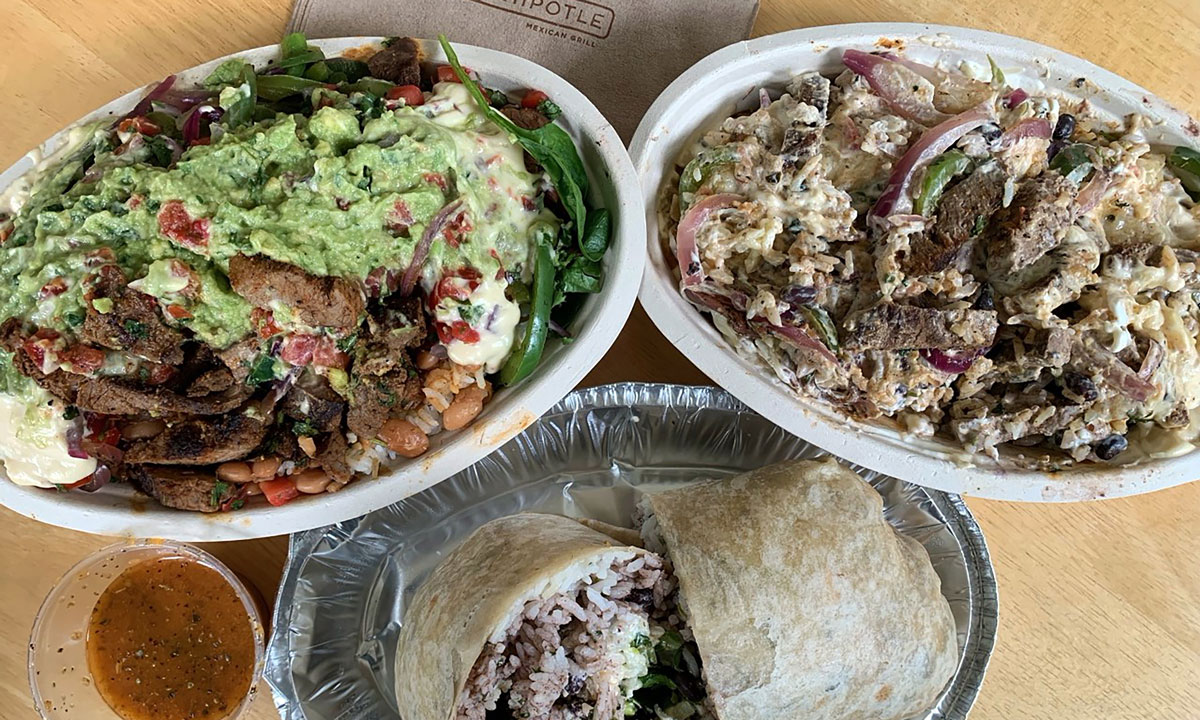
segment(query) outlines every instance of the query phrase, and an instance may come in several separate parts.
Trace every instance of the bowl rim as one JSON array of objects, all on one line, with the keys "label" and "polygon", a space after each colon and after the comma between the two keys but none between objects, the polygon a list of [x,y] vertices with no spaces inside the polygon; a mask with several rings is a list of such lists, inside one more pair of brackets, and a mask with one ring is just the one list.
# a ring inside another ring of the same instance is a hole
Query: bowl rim
[{"label": "bowl rim", "polygon": [[[504,88],[538,87],[552,96],[564,111],[561,123],[574,139],[591,177],[593,195],[608,194],[616,228],[604,261],[605,287],[586,302],[581,319],[588,323],[573,343],[549,349],[536,373],[517,386],[500,391],[477,420],[460,431],[441,433],[445,439],[423,456],[382,471],[376,478],[360,478],[339,492],[301,498],[283,507],[254,507],[228,513],[199,513],[168,509],[125,486],[110,486],[95,494],[57,492],[20,486],[7,480],[0,467],[0,504],[35,520],[86,532],[127,537],[158,537],[207,542],[273,536],[321,526],[355,517],[395,502],[451,476],[502,445],[566,395],[606,353],[625,324],[636,298],[644,263],[645,230],[636,174],[626,148],[609,121],[580,90],[551,70],[513,54],[466,44],[452,43],[461,60]],[[43,155],[57,150],[71,129],[83,123],[129,110],[154,82],[120,96],[64,127],[0,173],[0,192],[26,175]],[[273,44],[234,52],[177,72],[186,82],[194,82],[225,59],[243,57],[257,64],[273,56],[279,46]],[[308,41],[330,54],[370,45],[378,46],[384,36],[348,36]],[[422,39],[425,59],[435,62],[446,59],[436,40]]]},{"label": "bowl rim", "polygon": [[[231,587],[246,611],[254,640],[255,659],[249,688],[236,709],[222,720],[236,720],[244,715],[257,693],[257,684],[261,679],[265,665],[268,636],[263,613],[244,581],[234,571],[213,555],[194,545],[167,540],[138,539],[113,543],[98,549],[76,562],[57,579],[39,606],[30,633],[27,655],[27,672],[32,698],[39,717],[43,720],[57,720],[57,716],[48,716],[44,708],[44,701],[37,679],[40,668],[35,664],[36,650],[42,637],[48,612],[65,591],[71,589],[78,576],[100,563],[127,553],[148,551],[144,562],[158,557],[183,556],[217,572]],[[115,573],[109,584],[124,572]],[[90,668],[83,668],[84,673],[91,674]]]},{"label": "bowl rim", "polygon": [[1061,88],[1054,80],[1086,76],[1097,88],[1097,105],[1102,98],[1131,107],[1160,121],[1167,131],[1195,142],[1200,126],[1185,113],[1136,84],[1083,59],[1040,43],[994,32],[938,24],[874,22],[804,28],[756,38],[720,49],[694,64],[661,93],[640,123],[629,148],[641,180],[647,223],[647,262],[639,298],[657,328],[706,375],[764,416],[801,437],[851,461],[914,483],[956,493],[996,499],[1044,502],[1063,502],[1128,496],[1170,487],[1200,477],[1200,449],[1172,458],[1146,460],[1138,464],[1107,467],[1089,465],[1056,472],[962,463],[977,459],[946,443],[942,458],[895,431],[852,420],[819,401],[797,397],[757,363],[736,355],[711,324],[682,298],[660,242],[656,204],[661,171],[674,162],[669,145],[692,136],[715,119],[713,113],[694,110],[694,101],[705,89],[702,83],[715,77],[725,78],[735,70],[813,68],[826,51],[842,47],[874,50],[900,43],[909,48],[982,56],[991,48],[1027,57],[1024,65],[1036,71],[1049,88]]}]

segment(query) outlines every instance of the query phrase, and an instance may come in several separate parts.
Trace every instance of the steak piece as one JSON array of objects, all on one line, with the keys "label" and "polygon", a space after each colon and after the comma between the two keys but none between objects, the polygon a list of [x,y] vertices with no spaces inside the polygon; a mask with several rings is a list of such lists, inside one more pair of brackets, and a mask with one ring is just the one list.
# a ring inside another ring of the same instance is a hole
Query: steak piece
[{"label": "steak piece", "polygon": [[785,166],[800,166],[815,155],[820,145],[824,129],[826,125],[830,90],[830,81],[814,71],[795,77],[786,89],[798,105],[790,109],[792,119],[784,131],[781,146],[778,154],[783,158]]},{"label": "steak piece", "polygon": [[157,417],[165,416],[220,415],[230,412],[240,406],[252,394],[252,388],[243,385],[235,386],[224,392],[200,398],[189,398],[162,388],[143,389],[118,379],[103,378],[85,379],[72,402],[81,409],[104,414],[119,415],[147,414]]},{"label": "steak piece", "polygon": [[235,343],[229,347],[216,353],[216,357],[230,370],[236,382],[244,382],[250,374],[252,363],[259,353],[259,342],[255,337],[251,336]]},{"label": "steak piece", "polygon": [[88,379],[84,376],[59,370],[44,374],[24,350],[23,345],[25,338],[20,320],[14,317],[6,320],[0,326],[0,347],[12,354],[12,363],[19,373],[29,378],[51,394],[67,403],[74,403],[80,386]]},{"label": "steak piece", "polygon": [[992,277],[1002,277],[1021,270],[1034,262],[1059,243],[1061,232],[1073,221],[1075,197],[1078,191],[1074,184],[1056,172],[1048,172],[1023,184],[1017,191],[1010,205],[996,213],[986,232],[987,270]]},{"label": "steak piece", "polygon": [[421,51],[417,42],[410,37],[392,38],[388,45],[370,58],[367,63],[371,76],[392,82],[398,85],[419,85],[421,79],[420,60]]},{"label": "steak piece", "polygon": [[427,322],[419,299],[415,297],[403,298],[391,295],[385,304],[373,310],[369,316],[364,330],[360,332],[358,347],[355,359],[355,367],[361,374],[382,375],[407,360],[407,351],[421,346],[427,335]]},{"label": "steak piece", "polygon": [[[97,269],[90,291],[91,300],[87,304],[85,321],[79,332],[80,339],[88,343],[111,349],[125,351],[135,356],[157,363],[177,365],[183,362],[182,335],[163,321],[158,302],[154,297],[128,288],[124,273],[116,265],[104,265]],[[97,299],[111,301],[111,310],[101,313],[95,307]]]},{"label": "steak piece", "polygon": [[125,461],[134,464],[186,465],[209,465],[247,457],[263,440],[267,431],[267,424],[240,411],[213,418],[187,420],[173,424],[154,437],[134,443],[125,454]]},{"label": "steak piece", "polygon": [[844,345],[857,350],[942,349],[959,350],[991,346],[998,327],[996,311],[982,310],[943,310],[885,303],[860,312],[848,319],[848,335]]},{"label": "steak piece", "polygon": [[126,465],[125,476],[137,489],[153,498],[163,506],[176,509],[209,513],[218,511],[221,504],[234,498],[239,489],[236,485],[219,482],[211,469],[147,465]]},{"label": "steak piece", "polygon": [[319,432],[328,432],[340,430],[343,413],[346,407],[345,400],[332,388],[324,377],[310,371],[305,371],[298,380],[288,391],[281,402],[280,408],[287,416],[299,421],[307,421]]},{"label": "steak piece", "polygon": [[232,370],[224,366],[213,368],[202,373],[190,382],[186,389],[186,396],[193,398],[203,397],[211,394],[226,391],[236,383]]},{"label": "steak piece", "polygon": [[949,189],[942,198],[937,209],[937,215],[931,227],[913,239],[902,268],[908,275],[922,275],[939,272],[961,258],[970,240],[981,232],[986,222],[1001,206],[1006,176],[998,163],[990,162],[979,167],[967,177]]},{"label": "steak piece", "polygon": [[518,106],[506,106],[501,109],[501,113],[519,127],[528,130],[536,130],[550,123],[550,121],[545,115],[535,108],[526,108]]},{"label": "steak piece", "polygon": [[342,433],[334,431],[330,433],[324,447],[318,454],[315,460],[316,464],[324,470],[329,477],[339,484],[344,484],[350,481],[353,474],[346,460],[348,445]]},{"label": "steak piece", "polygon": [[352,393],[346,416],[347,427],[361,439],[370,440],[376,437],[384,422],[395,413],[417,407],[424,400],[420,375],[406,366],[400,366],[383,375],[366,375],[352,371],[351,378]]},{"label": "steak piece", "polygon": [[234,290],[253,305],[266,309],[273,302],[280,302],[292,309],[303,323],[311,326],[350,329],[356,327],[365,307],[362,289],[345,278],[315,276],[294,265],[277,261],[264,256],[248,256],[239,254],[230,259],[229,278]]}]

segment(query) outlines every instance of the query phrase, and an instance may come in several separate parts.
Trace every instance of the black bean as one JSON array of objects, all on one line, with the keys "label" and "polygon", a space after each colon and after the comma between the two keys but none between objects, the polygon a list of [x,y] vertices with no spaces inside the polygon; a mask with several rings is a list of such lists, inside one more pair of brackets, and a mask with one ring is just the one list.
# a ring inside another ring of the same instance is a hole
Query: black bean
[{"label": "black bean", "polygon": [[778,183],[781,177],[780,172],[773,172],[766,175],[765,178],[766,182],[771,184]]},{"label": "black bean", "polygon": [[648,609],[653,605],[653,590],[650,588],[640,588],[631,590],[625,598],[630,603],[641,606]]},{"label": "black bean", "polygon": [[571,674],[564,688],[564,695],[569,696],[575,695],[583,689],[585,684],[585,679],[583,675],[579,674]]},{"label": "black bean", "polygon": [[980,131],[983,137],[988,143],[992,143],[996,141],[1002,136],[1003,132],[1000,126],[995,123],[988,123],[981,127]]},{"label": "black bean", "polygon": [[1064,141],[1070,139],[1074,132],[1076,127],[1076,119],[1072,114],[1065,113],[1060,115],[1053,131],[1052,138],[1055,140]]},{"label": "black bean", "polygon": [[1076,372],[1070,371],[1065,371],[1062,377],[1062,381],[1063,387],[1086,402],[1090,402],[1096,400],[1099,396],[1098,390],[1094,382],[1086,376]]},{"label": "black bean", "polygon": [[1068,143],[1064,140],[1053,140],[1049,143],[1047,151],[1048,159],[1052,160]]},{"label": "black bean", "polygon": [[1102,460],[1111,460],[1128,448],[1128,442],[1124,436],[1117,434],[1112,434],[1102,440],[1093,447],[1096,456]]},{"label": "black bean", "polygon": [[790,285],[782,291],[780,296],[782,300],[793,306],[805,305],[810,304],[816,299],[817,291],[815,287],[811,286]]},{"label": "black bean", "polygon": [[980,310],[995,310],[994,292],[991,286],[984,284],[981,288],[974,302],[973,307]]}]

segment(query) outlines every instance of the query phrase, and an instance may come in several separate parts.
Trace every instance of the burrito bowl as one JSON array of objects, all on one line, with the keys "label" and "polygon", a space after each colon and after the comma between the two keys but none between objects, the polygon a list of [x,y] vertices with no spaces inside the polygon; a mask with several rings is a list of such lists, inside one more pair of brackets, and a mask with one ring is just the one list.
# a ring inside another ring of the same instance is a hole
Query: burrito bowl
[{"label": "burrito bowl", "polygon": [[[677,92],[665,92],[633,144],[655,223],[643,300],[661,328],[705,369],[742,386],[744,400],[773,405],[773,419],[802,434],[821,431],[829,448],[863,463],[882,462],[886,448],[905,448],[906,479],[958,491],[1052,499],[1126,492],[1142,483],[1115,479],[1114,466],[1157,477],[1164,462],[1189,455],[1195,438],[1197,305],[1190,287],[1200,236],[1200,160],[1187,118],[1163,105],[1121,97],[1105,71],[1050,50],[1022,58],[1016,39],[949,28],[895,28],[883,33],[849,27],[807,30],[761,41],[780,62],[698,110]],[[691,70],[710,82],[740,66],[713,56]],[[713,323],[697,337],[694,317],[681,329],[677,315],[689,304]],[[740,357],[731,368],[729,353],[694,351],[717,336]],[[761,66],[765,50],[729,51]],[[664,113],[685,124],[665,134]],[[786,396],[804,412],[782,416]],[[1112,488],[1083,479],[1108,475]],[[655,304],[673,286],[676,299]]]},{"label": "burrito bowl", "polygon": [[[5,271],[21,290],[5,298],[5,400],[22,420],[5,430],[6,483],[0,501],[43,520],[70,504],[98,511],[74,515],[73,526],[105,531],[206,539],[284,532],[352,516],[409,494],[467,465],[522,428],[582,375],[610,344],[627,313],[639,268],[626,237],[640,235],[640,217],[623,224],[618,178],[628,176],[627,157],[606,121],[576,90],[544,70],[501,53],[463,47],[465,68],[446,42],[359,38],[311,42],[292,34],[283,43],[201,65],[114,102],[46,142],[44,162],[32,154],[6,173]],[[244,523],[176,523],[166,532],[118,516],[145,502],[113,478],[127,480],[166,507],[245,517]],[[390,476],[356,494],[357,477]]]}]

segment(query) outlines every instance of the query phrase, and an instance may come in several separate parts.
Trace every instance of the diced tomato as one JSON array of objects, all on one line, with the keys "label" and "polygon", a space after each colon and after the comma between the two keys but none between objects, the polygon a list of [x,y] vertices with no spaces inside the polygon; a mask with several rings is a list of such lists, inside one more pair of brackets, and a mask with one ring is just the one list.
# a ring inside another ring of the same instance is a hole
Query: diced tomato
[{"label": "diced tomato", "polygon": [[59,295],[63,293],[67,290],[67,283],[63,277],[58,276],[46,283],[40,290],[38,295],[39,299],[43,299]]},{"label": "diced tomato", "polygon": [[423,105],[425,101],[424,96],[420,88],[415,85],[404,85],[392,87],[387,93],[385,97],[389,100],[403,100],[405,105],[413,107]]},{"label": "diced tomato", "polygon": [[190,319],[194,316],[192,313],[182,306],[177,304],[171,304],[165,307],[165,312],[168,317],[174,320],[185,320]]},{"label": "diced tomato", "polygon": [[318,341],[312,353],[312,363],[317,366],[336,368],[343,368],[349,363],[349,356],[345,353],[338,349],[336,340],[327,336],[321,336]]},{"label": "diced tomato", "polygon": [[526,211],[533,212],[537,211],[537,206],[535,201],[530,197],[523,194],[520,199],[523,207]]},{"label": "diced tomato", "polygon": [[88,483],[92,479],[92,475],[88,475],[77,481],[70,484],[62,485],[58,487],[64,490],[69,490],[78,488]]},{"label": "diced tomato", "polygon": [[283,329],[275,323],[272,311],[261,308],[254,308],[251,312],[251,321],[253,326],[257,328],[257,333],[259,337],[265,339],[281,333]]},{"label": "diced tomato", "polygon": [[211,136],[204,136],[195,139],[191,142],[190,146],[206,145],[210,144],[212,140]]},{"label": "diced tomato", "polygon": [[293,479],[289,477],[277,477],[272,480],[260,482],[259,486],[267,500],[272,506],[281,506],[298,496],[299,492]]},{"label": "diced tomato", "polygon": [[13,231],[15,226],[11,221],[0,226],[0,244],[2,244],[9,238]]},{"label": "diced tomato", "polygon": [[159,229],[161,233],[181,245],[189,249],[196,250],[206,248],[209,237],[209,220],[205,218],[192,219],[180,201],[169,201],[163,205],[158,214]]},{"label": "diced tomato", "polygon": [[134,194],[130,196],[127,202],[127,207],[131,210],[135,210],[141,206],[144,198],[139,194]]},{"label": "diced tomato", "polygon": [[71,371],[80,374],[89,374],[94,372],[102,366],[106,356],[103,351],[81,344],[77,344],[63,351],[59,357],[60,361],[67,364]]},{"label": "diced tomato", "polygon": [[[121,432],[112,416],[96,413],[85,413],[87,431],[85,435],[85,441],[93,445],[98,444],[116,446],[121,437]],[[95,456],[91,452],[89,455]]]},{"label": "diced tomato", "polygon": [[522,98],[521,107],[535,109],[542,103],[550,98],[545,92],[538,90],[528,90]]},{"label": "diced tomato", "polygon": [[118,126],[118,131],[124,133],[137,132],[147,136],[153,136],[158,134],[162,131],[157,125],[141,115],[136,117],[128,118],[121,121]]},{"label": "diced tomato", "polygon": [[435,287],[429,298],[430,308],[436,307],[443,299],[448,297],[457,300],[466,300],[474,289],[478,287],[481,276],[474,268],[463,267],[453,273],[449,273],[442,278]]},{"label": "diced tomato", "polygon": [[[452,67],[448,65],[439,65],[436,69],[436,76],[437,82],[452,82],[456,83],[460,82],[459,78]],[[472,75],[472,72],[469,68],[463,67],[463,71],[468,77]]]},{"label": "diced tomato", "polygon": [[289,364],[298,367],[307,365],[312,361],[318,340],[316,336],[303,334],[295,334],[287,337],[283,342],[280,352],[280,359]]},{"label": "diced tomato", "polygon": [[42,372],[51,372],[51,367],[56,361],[56,355],[53,347],[60,336],[57,332],[48,328],[41,328],[34,335],[26,339],[22,344],[24,351]]},{"label": "diced tomato", "polygon": [[455,248],[459,247],[460,243],[474,227],[465,211],[461,211],[446,225],[443,231],[444,236],[448,244]]},{"label": "diced tomato", "polygon": [[108,247],[101,247],[89,252],[85,256],[84,265],[89,268],[94,268],[109,264],[116,262],[116,256],[114,251]]},{"label": "diced tomato", "polygon": [[444,323],[436,323],[437,333],[441,342],[445,344],[455,340],[470,344],[478,342],[480,338],[478,331],[473,328],[465,321],[459,320],[448,325]]},{"label": "diced tomato", "polygon": [[425,181],[438,186],[444,192],[448,186],[445,176],[439,173],[431,173],[424,173],[423,178]]},{"label": "diced tomato", "polygon": [[[414,219],[406,202],[402,199],[397,199],[392,209],[388,214],[386,219],[389,229],[399,232],[407,229],[413,224]],[[443,185],[444,190],[444,177],[441,182],[436,184]]]},{"label": "diced tomato", "polygon": [[175,369],[169,365],[159,364],[155,364],[150,366],[146,379],[146,382],[151,385],[160,385],[171,379],[175,373]]}]

